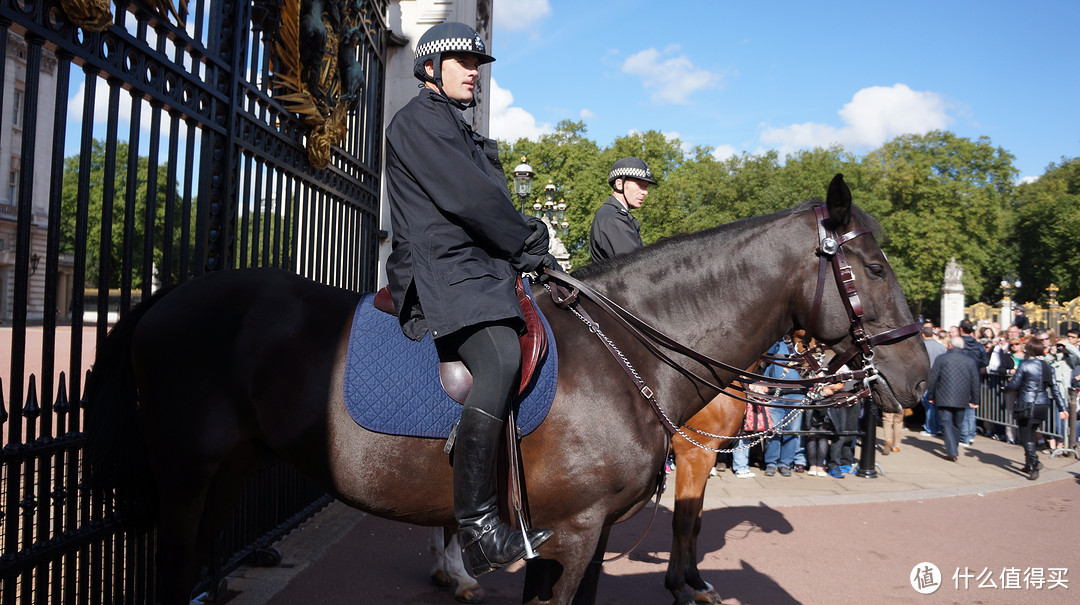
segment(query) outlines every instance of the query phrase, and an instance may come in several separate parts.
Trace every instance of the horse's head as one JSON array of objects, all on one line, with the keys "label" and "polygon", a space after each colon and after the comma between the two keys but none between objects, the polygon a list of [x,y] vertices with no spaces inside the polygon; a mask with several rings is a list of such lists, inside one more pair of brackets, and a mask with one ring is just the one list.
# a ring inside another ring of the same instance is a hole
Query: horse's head
[{"label": "horse's head", "polygon": [[803,302],[798,306],[796,320],[799,325],[808,328],[812,335],[827,344],[843,358],[853,354],[851,368],[871,360],[879,373],[872,386],[877,403],[890,411],[911,407],[919,401],[926,388],[929,370],[928,354],[919,338],[911,338],[917,327],[892,269],[872,233],[878,227],[873,218],[852,204],[851,192],[840,174],[830,184],[824,209],[810,212],[818,238],[819,276],[803,285]]}]

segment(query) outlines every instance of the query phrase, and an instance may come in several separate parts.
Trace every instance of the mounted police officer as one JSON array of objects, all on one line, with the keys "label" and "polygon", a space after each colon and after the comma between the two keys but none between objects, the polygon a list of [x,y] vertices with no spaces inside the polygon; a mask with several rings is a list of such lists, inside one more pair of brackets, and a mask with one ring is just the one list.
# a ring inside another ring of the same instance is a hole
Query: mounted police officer
[{"label": "mounted police officer", "polygon": [[608,197],[595,214],[590,231],[590,252],[593,262],[608,259],[644,247],[640,235],[640,222],[630,214],[630,210],[641,207],[650,185],[656,184],[646,163],[636,157],[626,157],[615,162],[609,173],[608,181],[613,190],[612,195]]},{"label": "mounted police officer", "polygon": [[[461,360],[471,372],[474,383],[462,409],[453,456],[454,510],[465,555],[474,576],[514,563],[526,554],[526,535],[500,522],[496,497],[495,461],[512,397],[516,394],[521,364],[519,337],[525,322],[515,292],[517,274],[557,266],[548,251],[547,227],[537,219],[528,222],[517,212],[509,193],[495,142],[472,131],[459,112],[473,106],[480,65],[494,61],[476,32],[465,24],[449,22],[433,26],[418,40],[413,73],[421,82],[421,92],[396,114],[386,131],[386,181],[393,229],[392,252],[387,262],[389,287],[403,332],[416,341],[430,331],[442,361]],[[530,530],[527,539],[534,549],[553,534],[548,530]]]}]

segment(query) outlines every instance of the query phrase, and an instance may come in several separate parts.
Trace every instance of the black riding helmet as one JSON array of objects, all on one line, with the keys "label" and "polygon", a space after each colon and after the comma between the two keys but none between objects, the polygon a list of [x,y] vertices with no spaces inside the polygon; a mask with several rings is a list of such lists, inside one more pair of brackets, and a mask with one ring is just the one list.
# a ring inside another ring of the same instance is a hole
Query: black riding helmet
[{"label": "black riding helmet", "polygon": [[[609,173],[608,183],[615,190],[615,181],[620,178],[634,178],[655,185],[656,181],[653,178],[650,170],[645,162],[635,157],[627,157],[618,160],[614,163]],[[621,194],[621,189],[616,191]]]},{"label": "black riding helmet", "polygon": [[[444,95],[441,71],[442,53],[462,53],[474,55],[481,65],[495,61],[494,57],[486,53],[485,43],[473,28],[459,22],[446,22],[432,26],[421,37],[416,46],[414,62],[414,76],[423,82],[433,82]],[[433,77],[428,76],[424,66],[427,60],[432,60],[434,69]],[[451,99],[451,102],[464,108],[465,106]],[[466,107],[474,106],[474,101]]]}]

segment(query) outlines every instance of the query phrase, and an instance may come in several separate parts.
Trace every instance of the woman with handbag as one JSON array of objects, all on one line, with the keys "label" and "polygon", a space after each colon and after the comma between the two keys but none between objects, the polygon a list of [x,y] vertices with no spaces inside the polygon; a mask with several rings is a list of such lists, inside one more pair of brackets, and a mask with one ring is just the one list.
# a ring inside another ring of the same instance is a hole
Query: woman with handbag
[{"label": "woman with handbag", "polygon": [[1049,416],[1049,403],[1051,399],[1062,418],[1067,418],[1067,410],[1063,400],[1054,383],[1053,371],[1049,364],[1038,358],[1045,353],[1049,338],[1044,339],[1032,338],[1025,346],[1025,359],[1020,363],[1005,390],[1018,392],[1013,412],[1018,428],[1018,437],[1025,451],[1025,464],[1022,470],[1029,474],[1029,480],[1037,479],[1042,465],[1038,460],[1036,448],[1036,432]]}]

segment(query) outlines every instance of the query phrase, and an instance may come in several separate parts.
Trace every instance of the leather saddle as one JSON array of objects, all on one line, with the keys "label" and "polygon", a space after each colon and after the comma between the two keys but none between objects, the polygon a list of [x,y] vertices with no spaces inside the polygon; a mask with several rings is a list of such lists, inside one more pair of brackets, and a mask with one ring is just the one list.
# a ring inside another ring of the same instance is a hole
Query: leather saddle
[{"label": "leather saddle", "polygon": [[[529,385],[537,368],[547,351],[547,335],[534,301],[527,294],[522,279],[518,276],[515,288],[525,320],[526,331],[519,339],[522,361],[521,378],[517,395],[521,395]],[[463,404],[472,386],[472,375],[460,360],[450,362],[440,362],[439,367],[440,381],[444,390],[451,399],[459,403]],[[392,315],[397,316],[388,287],[384,286],[376,293],[373,303],[375,308]]]}]

